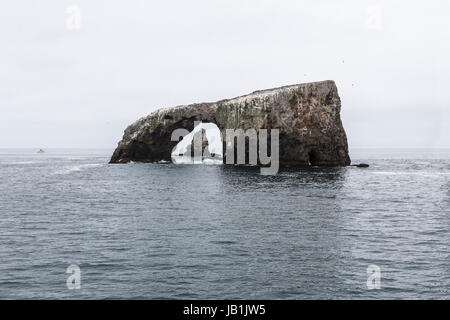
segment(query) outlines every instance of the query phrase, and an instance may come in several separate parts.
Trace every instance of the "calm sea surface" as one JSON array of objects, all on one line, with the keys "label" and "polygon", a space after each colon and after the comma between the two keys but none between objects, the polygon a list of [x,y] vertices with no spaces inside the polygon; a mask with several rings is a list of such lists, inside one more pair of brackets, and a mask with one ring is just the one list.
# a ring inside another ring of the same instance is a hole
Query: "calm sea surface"
[{"label": "calm sea surface", "polygon": [[[317,299],[425,298],[450,299],[450,150],[352,150],[353,163],[368,162],[371,168],[285,168],[275,176],[260,176],[258,168],[212,165],[141,164],[107,165],[112,150],[49,150],[44,154],[36,154],[36,150],[5,150],[0,150],[0,298],[68,298],[195,299],[199,298],[234,299]],[[81,290],[67,290],[67,266],[75,264],[81,268]],[[367,290],[367,267],[374,264],[381,269],[381,290]]]}]

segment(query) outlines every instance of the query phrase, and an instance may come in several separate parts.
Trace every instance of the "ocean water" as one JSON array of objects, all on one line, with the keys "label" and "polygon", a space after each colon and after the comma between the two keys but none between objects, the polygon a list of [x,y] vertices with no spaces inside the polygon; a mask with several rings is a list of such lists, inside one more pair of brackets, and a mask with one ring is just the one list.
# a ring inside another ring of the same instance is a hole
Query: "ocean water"
[{"label": "ocean water", "polygon": [[[95,299],[114,298],[149,299],[450,299],[450,150],[351,150],[353,163],[368,162],[371,168],[284,168],[275,176],[260,176],[258,168],[212,165],[143,164],[107,165],[112,150],[49,150],[44,154],[36,154],[36,150],[0,150],[0,299]],[[73,263],[81,268],[81,290],[68,290],[66,269]],[[369,264],[380,267],[380,289],[369,290],[367,286]]]}]

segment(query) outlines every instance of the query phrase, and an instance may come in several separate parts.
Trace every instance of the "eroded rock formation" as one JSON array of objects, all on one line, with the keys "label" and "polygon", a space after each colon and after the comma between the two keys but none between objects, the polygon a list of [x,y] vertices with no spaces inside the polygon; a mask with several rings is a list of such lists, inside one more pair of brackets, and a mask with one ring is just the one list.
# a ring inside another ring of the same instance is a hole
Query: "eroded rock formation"
[{"label": "eroded rock formation", "polygon": [[192,131],[194,127],[194,121],[213,122],[220,128],[225,141],[226,129],[280,129],[280,146],[279,157],[280,165],[288,165],[345,166],[350,164],[346,135],[340,117],[341,104],[336,85],[333,81],[318,82],[294,85],[273,89],[258,91],[244,96],[212,103],[203,103],[160,109],[137,121],[127,128],[111,159],[111,163],[125,163],[130,161],[155,162],[163,160],[170,161],[172,150],[178,142],[170,140],[172,133],[175,129],[182,128]]}]

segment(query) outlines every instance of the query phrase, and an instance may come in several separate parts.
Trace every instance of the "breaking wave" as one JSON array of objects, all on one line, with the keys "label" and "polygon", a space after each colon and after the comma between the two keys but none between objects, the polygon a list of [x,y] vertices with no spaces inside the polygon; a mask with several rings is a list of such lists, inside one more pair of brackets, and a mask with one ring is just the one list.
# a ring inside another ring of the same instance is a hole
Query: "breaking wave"
[{"label": "breaking wave", "polygon": [[103,166],[103,164],[82,164],[84,165],[79,165],[73,166],[69,168],[57,171],[56,174],[68,174],[92,168]]}]

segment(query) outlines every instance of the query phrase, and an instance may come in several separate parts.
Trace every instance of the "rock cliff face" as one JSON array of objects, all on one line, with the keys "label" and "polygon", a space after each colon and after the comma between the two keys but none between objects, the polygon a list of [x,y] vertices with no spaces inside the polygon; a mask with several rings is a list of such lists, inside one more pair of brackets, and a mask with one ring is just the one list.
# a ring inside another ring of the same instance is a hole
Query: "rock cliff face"
[{"label": "rock cliff face", "polygon": [[340,117],[341,104],[336,85],[333,81],[318,82],[294,85],[273,89],[258,91],[248,95],[212,103],[203,103],[160,109],[137,121],[127,128],[111,159],[111,163],[125,163],[130,161],[155,162],[163,160],[170,161],[172,150],[178,142],[170,140],[172,133],[175,129],[182,128],[192,131],[194,127],[194,121],[211,122],[216,124],[222,132],[225,141],[225,129],[279,129],[280,136],[279,145],[279,159],[280,165],[288,165],[345,166],[350,164],[346,135]]}]

